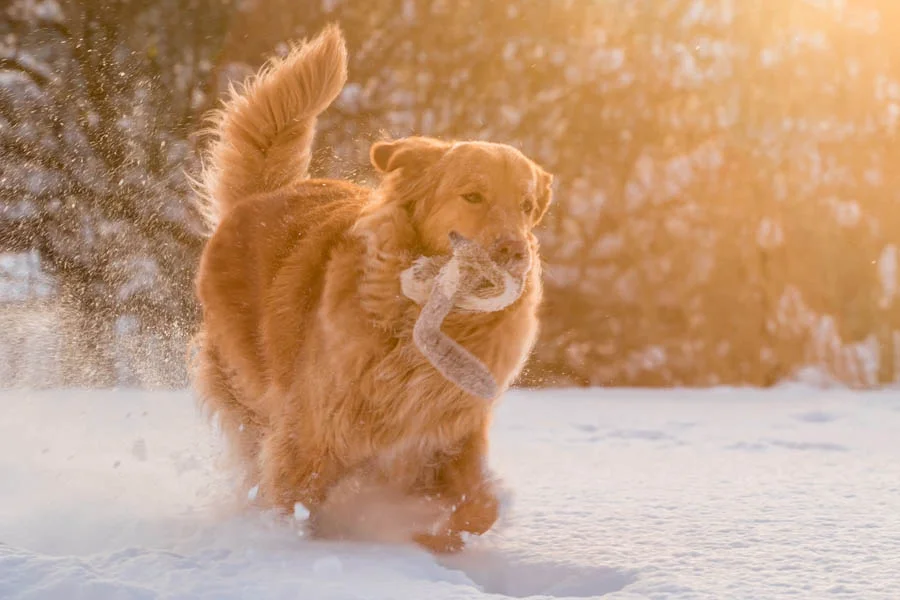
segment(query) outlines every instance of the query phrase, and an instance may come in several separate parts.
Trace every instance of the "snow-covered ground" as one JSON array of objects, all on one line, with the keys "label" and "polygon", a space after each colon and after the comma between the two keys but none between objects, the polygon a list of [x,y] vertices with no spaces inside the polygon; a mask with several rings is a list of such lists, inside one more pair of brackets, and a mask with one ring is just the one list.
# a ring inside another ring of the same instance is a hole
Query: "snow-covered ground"
[{"label": "snow-covered ground", "polygon": [[517,392],[509,394],[499,408],[492,461],[511,489],[512,502],[504,525],[459,556],[440,560],[413,548],[311,542],[302,537],[296,524],[279,522],[265,514],[239,514],[227,502],[227,487],[215,465],[216,445],[187,393],[93,392],[8,392],[0,394],[0,598],[119,599],[153,598],[430,599],[553,597],[764,599],[844,597],[871,600],[900,598],[900,392],[858,394],[785,388],[768,392],[731,390],[653,392],[612,390]]}]

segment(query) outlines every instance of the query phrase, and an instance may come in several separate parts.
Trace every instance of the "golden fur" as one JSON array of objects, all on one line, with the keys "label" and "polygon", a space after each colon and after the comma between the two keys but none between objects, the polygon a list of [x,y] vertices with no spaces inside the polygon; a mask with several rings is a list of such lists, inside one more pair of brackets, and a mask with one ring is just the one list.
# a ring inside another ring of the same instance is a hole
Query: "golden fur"
[{"label": "golden fur", "polygon": [[[383,178],[375,191],[342,181],[308,179],[307,170],[316,118],[339,93],[346,79],[346,51],[340,29],[330,25],[313,41],[294,47],[286,58],[273,60],[241,91],[235,93],[217,113],[200,192],[213,231],[203,252],[196,287],[204,311],[195,382],[203,402],[219,419],[251,483],[259,483],[259,501],[289,511],[299,502],[310,510],[312,525],[322,535],[414,540],[434,551],[455,551],[462,546],[461,532],[484,533],[496,522],[498,506],[493,481],[485,463],[492,404],[467,394],[441,376],[413,345],[412,332],[420,308],[401,293],[400,274],[416,257],[448,252],[450,229],[472,238],[528,273],[522,298],[500,312],[476,314],[450,313],[442,329],[484,362],[504,390],[518,374],[534,342],[541,294],[539,251],[532,230],[549,206],[551,176],[512,147],[484,142],[449,143],[421,136],[374,144],[370,159]],[[390,518],[378,511],[388,507],[397,515]]]}]

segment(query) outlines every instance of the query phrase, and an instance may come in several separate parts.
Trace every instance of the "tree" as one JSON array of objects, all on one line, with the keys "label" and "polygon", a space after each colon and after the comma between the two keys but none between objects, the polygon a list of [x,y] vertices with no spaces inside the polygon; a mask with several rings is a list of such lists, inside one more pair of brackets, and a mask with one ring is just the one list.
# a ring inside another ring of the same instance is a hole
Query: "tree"
[{"label": "tree", "polygon": [[193,269],[202,241],[198,220],[191,207],[185,171],[192,158],[189,137],[208,92],[209,71],[231,7],[220,0],[171,1],[77,0],[58,2],[17,0],[4,9],[0,35],[6,41],[0,54],[0,207],[0,251],[38,251],[42,269],[54,277],[60,301],[70,314],[68,384],[111,385],[116,381],[113,344],[117,317],[137,316],[140,328],[155,335],[185,337],[194,318]]},{"label": "tree", "polygon": [[[0,66],[0,152],[10,158],[0,165],[0,250],[38,250],[43,266],[73,300],[86,330],[76,337],[103,340],[117,318],[132,314],[151,335],[190,327],[194,308],[190,280],[200,241],[181,168],[193,169],[192,137],[198,115],[214,105],[229,83],[243,78],[290,41],[313,34],[329,21],[339,21],[350,45],[350,82],[320,122],[313,173],[372,181],[367,155],[371,140],[413,134],[498,141],[517,145],[556,175],[556,199],[540,234],[547,275],[542,334],[524,382],[633,385],[740,383],[771,385],[811,363],[822,365],[843,379],[867,386],[897,378],[896,243],[899,145],[898,8],[888,0],[830,3],[791,0],[762,7],[730,1],[530,0],[387,0],[377,3],[307,0],[236,2],[159,0],[55,3],[17,0],[7,11]],[[875,368],[858,360],[864,344],[878,348]]]}]

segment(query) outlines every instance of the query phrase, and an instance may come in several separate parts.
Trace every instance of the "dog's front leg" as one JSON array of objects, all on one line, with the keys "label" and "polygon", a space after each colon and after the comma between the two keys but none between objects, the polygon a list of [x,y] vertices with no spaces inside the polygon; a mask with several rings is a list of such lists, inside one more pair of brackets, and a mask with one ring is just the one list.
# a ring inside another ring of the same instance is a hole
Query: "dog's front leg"
[{"label": "dog's front leg", "polygon": [[489,530],[497,520],[499,513],[499,502],[497,498],[494,481],[487,465],[487,441],[484,434],[476,434],[469,439],[460,454],[444,466],[442,479],[447,482],[447,493],[458,498],[450,520],[450,527],[455,530],[481,535]]},{"label": "dog's front leg", "polygon": [[417,537],[416,541],[430,550],[443,553],[461,550],[464,544],[460,533],[465,532],[480,535],[488,531],[499,518],[499,502],[496,495],[494,483],[486,465],[487,441],[485,432],[478,432],[464,441],[458,452],[447,456],[438,468],[432,489],[427,491],[451,506],[451,515],[444,529]]}]

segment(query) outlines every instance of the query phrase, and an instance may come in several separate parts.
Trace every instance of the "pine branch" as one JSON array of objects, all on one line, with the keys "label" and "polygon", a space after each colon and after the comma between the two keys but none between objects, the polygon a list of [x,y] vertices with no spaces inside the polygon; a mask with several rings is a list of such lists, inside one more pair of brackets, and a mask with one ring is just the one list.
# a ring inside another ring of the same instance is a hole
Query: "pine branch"
[{"label": "pine branch", "polygon": [[38,87],[42,89],[46,87],[53,80],[52,75],[48,72],[43,72],[40,68],[35,65],[29,65],[27,59],[23,60],[21,56],[15,55],[10,56],[0,56],[0,70],[13,71],[20,73],[26,76]]},{"label": "pine branch", "polygon": [[14,33],[20,35],[37,31],[51,31],[57,34],[66,41],[73,41],[73,34],[64,21],[51,20],[43,17],[36,17],[28,19],[14,18],[4,15],[4,24]]}]

